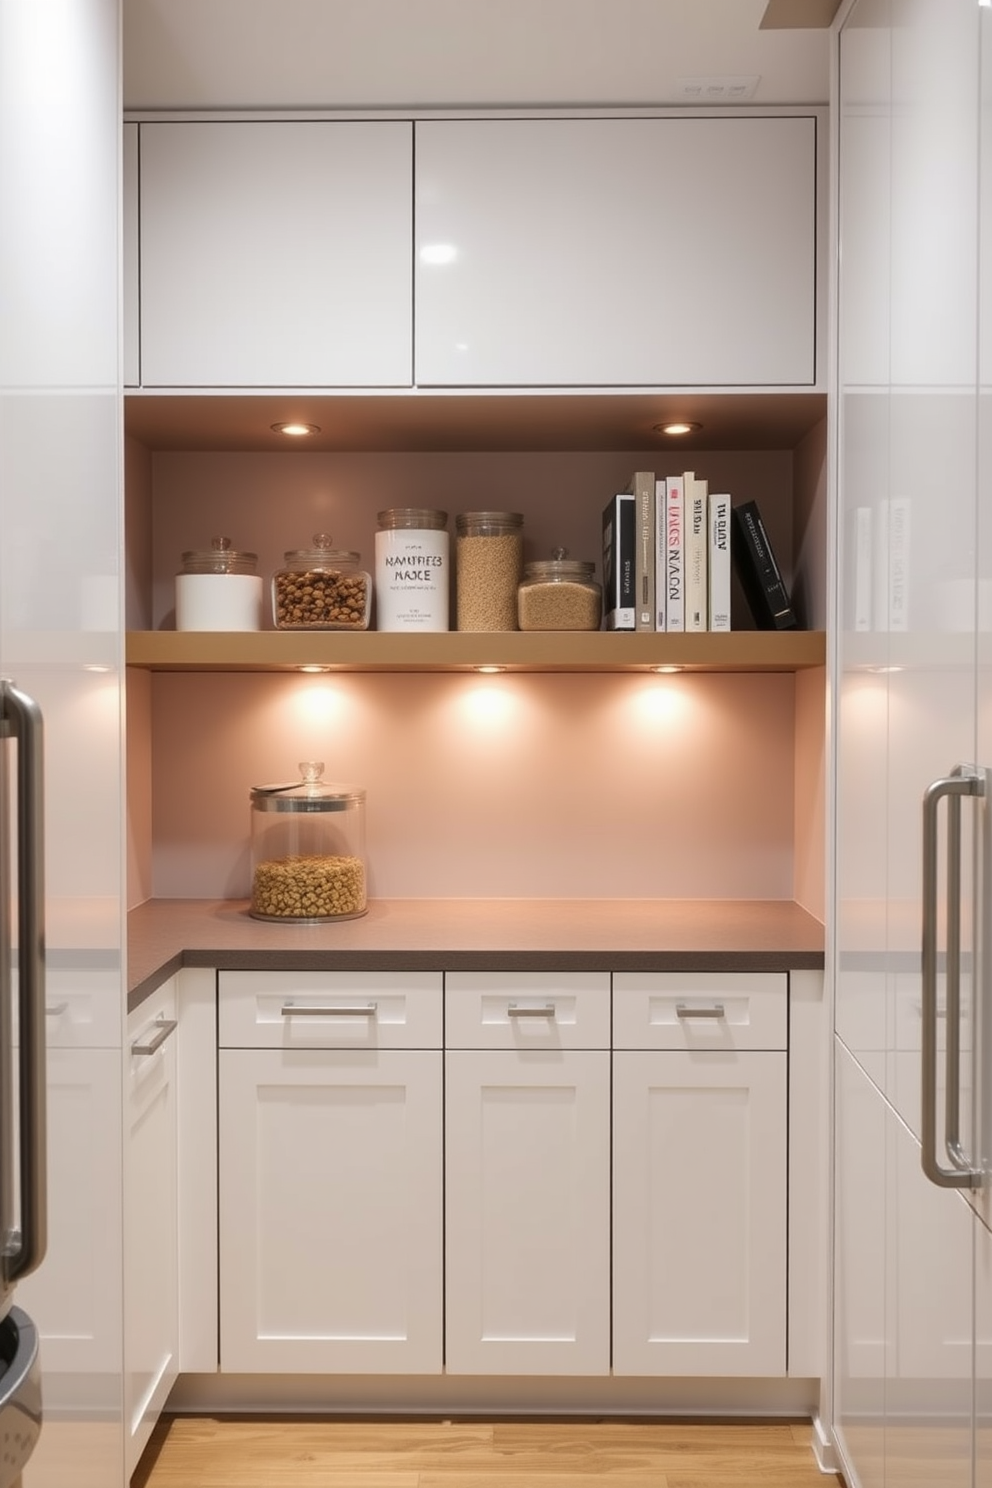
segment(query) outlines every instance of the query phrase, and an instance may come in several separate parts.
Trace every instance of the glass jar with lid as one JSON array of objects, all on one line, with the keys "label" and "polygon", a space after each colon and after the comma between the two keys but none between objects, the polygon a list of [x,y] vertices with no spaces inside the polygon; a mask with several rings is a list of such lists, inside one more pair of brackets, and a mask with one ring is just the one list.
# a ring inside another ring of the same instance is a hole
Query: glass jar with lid
[{"label": "glass jar with lid", "polygon": [[595,564],[591,562],[569,559],[565,548],[557,548],[550,559],[527,563],[518,591],[518,622],[520,631],[557,630],[599,630],[602,614],[602,593],[600,584],[595,580]]},{"label": "glass jar with lid", "polygon": [[186,550],[182,555],[182,569],[175,579],[175,624],[178,631],[235,631],[260,629],[262,622],[263,594],[262,578],[257,574],[257,554],[235,550],[227,536],[212,538],[210,550]]},{"label": "glass jar with lid", "polygon": [[446,512],[434,509],[394,508],[377,513],[378,530],[375,535],[375,574],[376,628],[381,631],[441,632],[449,629],[449,543]]},{"label": "glass jar with lid", "polygon": [[315,534],[311,548],[287,551],[283,568],[276,572],[272,581],[273,618],[276,629],[315,630],[364,630],[368,627],[371,604],[372,585],[371,576],[360,568],[360,553],[334,549],[332,538],[326,534]]},{"label": "glass jar with lid", "polygon": [[312,924],[359,917],[367,911],[365,844],[365,791],[359,787],[322,781],[323,762],[301,762],[299,782],[251,788],[251,837],[252,883],[250,915],[256,919]]},{"label": "glass jar with lid", "polygon": [[513,631],[517,629],[517,589],[522,576],[523,517],[520,513],[492,511],[458,513],[456,520],[456,595],[457,629],[461,631]]}]

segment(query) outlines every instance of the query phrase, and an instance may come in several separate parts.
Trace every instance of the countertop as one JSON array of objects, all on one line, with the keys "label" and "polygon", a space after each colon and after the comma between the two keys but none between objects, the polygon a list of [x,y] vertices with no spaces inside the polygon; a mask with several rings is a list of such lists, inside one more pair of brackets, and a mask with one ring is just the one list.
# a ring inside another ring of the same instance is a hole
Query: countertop
[{"label": "countertop", "polygon": [[740,900],[413,899],[373,900],[362,918],[315,926],[272,923],[250,919],[247,900],[148,900],[128,914],[128,1005],[131,1010],[181,967],[214,967],[226,969],[449,970],[714,970],[781,971],[823,968],[825,931],[821,922],[794,901]]}]

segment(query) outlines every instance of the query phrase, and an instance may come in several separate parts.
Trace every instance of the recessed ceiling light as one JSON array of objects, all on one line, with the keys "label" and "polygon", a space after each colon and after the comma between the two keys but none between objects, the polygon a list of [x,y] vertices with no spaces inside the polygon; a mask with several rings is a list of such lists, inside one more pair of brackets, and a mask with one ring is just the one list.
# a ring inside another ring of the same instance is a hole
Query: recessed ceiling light
[{"label": "recessed ceiling light", "polygon": [[476,667],[476,671],[482,674],[496,674],[504,671],[504,667],[497,665],[480,665]]},{"label": "recessed ceiling light", "polygon": [[683,669],[677,665],[661,665],[650,668],[655,674],[672,674],[680,672]]},{"label": "recessed ceiling light", "polygon": [[702,426],[699,422],[685,421],[671,421],[666,423],[653,425],[655,431],[671,436],[683,436],[700,430]]},{"label": "recessed ceiling light", "polygon": [[292,437],[302,437],[311,436],[319,433],[321,428],[317,425],[295,421],[273,423],[270,427],[274,431]]}]

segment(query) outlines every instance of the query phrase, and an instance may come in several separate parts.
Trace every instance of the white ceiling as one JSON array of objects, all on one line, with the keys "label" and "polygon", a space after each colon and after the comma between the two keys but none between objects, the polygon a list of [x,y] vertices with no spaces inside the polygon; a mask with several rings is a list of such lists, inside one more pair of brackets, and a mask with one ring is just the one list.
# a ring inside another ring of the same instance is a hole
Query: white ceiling
[{"label": "white ceiling", "polygon": [[419,109],[477,107],[624,107],[685,105],[684,78],[758,79],[751,105],[825,104],[829,89],[829,33],[824,27],[837,3],[830,0],[124,0],[124,107],[134,111],[165,109]]}]

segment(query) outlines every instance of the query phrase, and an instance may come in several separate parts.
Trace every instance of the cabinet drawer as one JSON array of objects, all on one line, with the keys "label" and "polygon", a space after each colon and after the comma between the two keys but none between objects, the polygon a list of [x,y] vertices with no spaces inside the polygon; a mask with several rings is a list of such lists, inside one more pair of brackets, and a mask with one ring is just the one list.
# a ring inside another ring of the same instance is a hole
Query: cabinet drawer
[{"label": "cabinet drawer", "polygon": [[771,973],[617,973],[613,980],[613,1047],[635,1049],[785,1049],[787,1045],[788,1012],[787,975]]},{"label": "cabinet drawer", "polygon": [[438,972],[259,972],[220,972],[219,977],[219,1043],[224,1047],[345,1048],[440,1048],[442,1039],[442,975]]},{"label": "cabinet drawer", "polygon": [[453,1048],[551,1049],[556,1048],[608,1048],[610,1032],[610,981],[608,973],[448,973],[445,978],[446,1046]]}]

